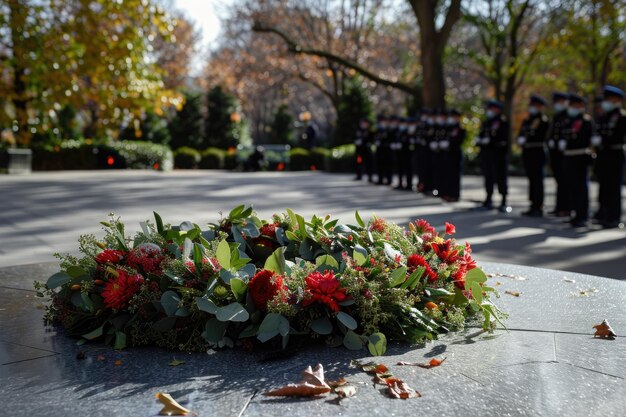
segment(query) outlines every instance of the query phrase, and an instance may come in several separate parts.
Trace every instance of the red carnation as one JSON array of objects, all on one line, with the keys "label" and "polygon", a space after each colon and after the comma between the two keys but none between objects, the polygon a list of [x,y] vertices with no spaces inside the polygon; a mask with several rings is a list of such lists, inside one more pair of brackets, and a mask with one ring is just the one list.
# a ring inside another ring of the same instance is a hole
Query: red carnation
[{"label": "red carnation", "polygon": [[263,235],[273,238],[277,237],[276,236],[276,227],[279,226],[275,223],[270,223],[263,225],[260,229],[260,234]]},{"label": "red carnation", "polygon": [[305,280],[306,284],[305,294],[302,306],[306,307],[316,302],[319,302],[326,305],[334,312],[338,312],[340,309],[338,302],[344,301],[347,297],[345,288],[341,288],[339,280],[335,276],[333,272],[329,271],[322,273],[316,271],[308,275]]},{"label": "red carnation", "polygon": [[386,221],[383,219],[375,219],[372,223],[370,227],[371,232],[372,231],[381,232],[381,233],[385,231],[387,227]]},{"label": "red carnation", "polygon": [[446,222],[445,225],[445,234],[447,235],[451,235],[455,233],[456,231],[455,227],[453,224]]},{"label": "red carnation", "polygon": [[412,254],[407,260],[407,267],[409,272],[412,273],[419,267],[425,267],[425,273],[428,278],[429,282],[434,282],[437,278],[437,273],[433,270],[425,259],[421,256],[417,254]]},{"label": "red carnation", "polygon": [[144,280],[142,276],[138,274],[134,275],[129,275],[125,270],[118,270],[116,278],[107,282],[101,295],[103,296],[105,307],[121,310],[125,307],[125,305],[139,290]]},{"label": "red carnation", "polygon": [[98,264],[114,263],[114,264],[119,262],[124,258],[125,254],[123,251],[107,249],[97,255],[96,255],[95,259]]},{"label": "red carnation", "polygon": [[139,246],[131,251],[128,255],[128,265],[135,269],[143,271],[146,274],[151,274],[160,275],[162,271],[160,267],[164,257],[160,248],[155,244],[147,243]]},{"label": "red carnation", "polygon": [[452,275],[452,278],[454,282],[455,286],[462,290],[466,289],[465,288],[465,278],[467,271],[464,266],[459,269],[459,270]]},{"label": "red carnation", "polygon": [[257,309],[263,311],[267,311],[267,303],[271,300],[281,291],[285,289],[282,276],[276,274],[272,271],[266,270],[265,269],[256,273],[249,283],[248,288],[251,297]]}]

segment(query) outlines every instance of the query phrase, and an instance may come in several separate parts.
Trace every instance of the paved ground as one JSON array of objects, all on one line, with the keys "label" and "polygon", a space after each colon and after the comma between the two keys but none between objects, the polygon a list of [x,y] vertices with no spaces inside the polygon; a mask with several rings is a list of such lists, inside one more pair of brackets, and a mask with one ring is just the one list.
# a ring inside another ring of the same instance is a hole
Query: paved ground
[{"label": "paved ground", "polygon": [[[268,216],[287,207],[305,215],[330,213],[346,222],[353,222],[352,212],[357,208],[363,217],[375,214],[403,224],[417,218],[425,218],[438,227],[449,221],[457,226],[457,238],[472,242],[478,261],[492,261],[572,271],[621,279],[625,279],[626,233],[624,229],[602,230],[594,228],[575,231],[556,218],[528,219],[518,214],[526,208],[526,181],[522,178],[512,178],[510,202],[514,212],[506,215],[495,212],[481,213],[467,211],[483,196],[480,177],[464,177],[463,200],[451,205],[436,199],[353,181],[351,175],[302,172],[270,173],[253,174],[205,171],[162,173],[147,171],[39,172],[25,177],[0,176],[0,195],[3,201],[0,216],[0,266],[4,266],[51,261],[53,251],[72,252],[76,250],[76,238],[81,234],[99,232],[99,221],[104,220],[109,212],[114,212],[125,220],[129,230],[139,230],[138,222],[150,218],[153,210],[159,212],[166,221],[173,223],[190,220],[202,225],[219,219],[219,212],[228,210],[239,203],[253,204],[261,216]],[[553,180],[547,179],[547,207],[553,206],[554,198]],[[596,186],[592,186],[592,200],[597,194]]]}]

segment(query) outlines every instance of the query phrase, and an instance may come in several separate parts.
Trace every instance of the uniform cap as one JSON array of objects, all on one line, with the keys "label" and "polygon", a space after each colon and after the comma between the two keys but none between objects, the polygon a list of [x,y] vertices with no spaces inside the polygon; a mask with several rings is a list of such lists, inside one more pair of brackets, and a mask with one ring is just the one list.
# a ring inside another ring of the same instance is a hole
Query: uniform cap
[{"label": "uniform cap", "polygon": [[545,106],[547,104],[546,100],[542,97],[534,94],[530,96],[530,104],[541,105]]},{"label": "uniform cap", "polygon": [[554,92],[552,96],[553,101],[566,100],[570,99],[569,98],[569,94],[562,92]]},{"label": "uniform cap", "polygon": [[486,101],[486,107],[489,108],[497,108],[501,110],[504,108],[503,103],[499,101],[494,99],[491,99]]},{"label": "uniform cap", "polygon": [[461,112],[459,110],[455,109],[451,109],[448,111],[448,115],[451,116],[461,116]]},{"label": "uniform cap", "polygon": [[609,85],[605,85],[603,89],[603,93],[604,97],[617,97],[621,99],[623,99],[625,95],[624,91],[614,86]]},{"label": "uniform cap", "polygon": [[583,97],[577,94],[572,94],[569,94],[569,99],[570,103],[573,103],[586,104],[586,99]]}]

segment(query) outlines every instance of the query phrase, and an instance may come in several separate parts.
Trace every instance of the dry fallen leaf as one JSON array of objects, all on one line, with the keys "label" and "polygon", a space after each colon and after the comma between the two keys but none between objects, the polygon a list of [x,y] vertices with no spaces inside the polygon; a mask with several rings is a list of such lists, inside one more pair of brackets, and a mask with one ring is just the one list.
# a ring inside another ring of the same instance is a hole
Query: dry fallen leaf
[{"label": "dry fallen leaf", "polygon": [[574,279],[564,278],[563,281],[566,282],[571,283],[575,283],[576,281]]},{"label": "dry fallen leaf", "polygon": [[159,411],[159,415],[174,416],[183,416],[187,415],[191,413],[191,411],[182,406],[176,401],[172,398],[170,394],[166,393],[157,393],[156,396],[157,400],[161,402],[165,406]]},{"label": "dry fallen leaf", "polygon": [[594,337],[604,338],[612,340],[617,336],[616,334],[611,327],[608,322],[609,321],[605,319],[602,323],[594,326],[592,327],[597,330],[594,332]]},{"label": "dry fallen leaf", "polygon": [[407,384],[403,381],[399,379],[395,378],[387,378],[387,394],[392,398],[403,399],[407,399],[412,398],[421,397],[421,394],[413,389]]},{"label": "dry fallen leaf", "polygon": [[356,387],[352,385],[342,385],[337,387],[332,391],[337,394],[339,398],[345,398],[354,396],[356,393]]},{"label": "dry fallen leaf", "polygon": [[385,374],[388,372],[388,368],[383,364],[379,364],[372,362],[370,362],[365,364],[357,363],[363,372],[370,374]]},{"label": "dry fallen leaf", "polygon": [[498,277],[502,277],[509,278],[515,280],[524,281],[522,280],[527,280],[527,278],[517,275],[512,275],[497,273],[491,273],[485,275],[489,278]]},{"label": "dry fallen leaf", "polygon": [[168,364],[169,366],[173,366],[174,367],[179,366],[185,364],[185,361],[180,361],[175,358],[170,362]]},{"label": "dry fallen leaf", "polygon": [[122,361],[118,359],[118,361],[117,359],[114,363],[115,366],[120,366],[122,363]]},{"label": "dry fallen leaf", "polygon": [[105,356],[101,355],[100,355],[95,358],[99,361],[103,361],[105,360]]},{"label": "dry fallen leaf", "polygon": [[423,368],[428,369],[439,366],[444,362],[447,358],[440,359],[434,358],[430,360],[428,364],[419,363],[415,362],[405,362],[401,361],[397,363],[397,365],[402,366],[417,366]]},{"label": "dry fallen leaf", "polygon": [[518,297],[522,294],[520,292],[516,291],[510,291],[508,290],[504,292],[509,295],[511,295],[517,297]]},{"label": "dry fallen leaf", "polygon": [[318,364],[313,370],[310,366],[302,372],[303,380],[296,384],[289,384],[275,390],[266,392],[262,395],[269,396],[285,396],[308,397],[316,396],[330,392],[331,388],[324,380],[324,372],[322,364]]}]

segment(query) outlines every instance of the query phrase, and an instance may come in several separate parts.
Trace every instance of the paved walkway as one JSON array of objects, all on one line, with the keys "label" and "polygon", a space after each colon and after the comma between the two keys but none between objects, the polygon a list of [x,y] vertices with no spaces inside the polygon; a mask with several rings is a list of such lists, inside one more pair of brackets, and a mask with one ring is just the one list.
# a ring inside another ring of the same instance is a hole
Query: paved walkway
[{"label": "paved walkway", "polygon": [[[40,172],[24,177],[0,176],[0,195],[2,199],[0,214],[0,266],[52,261],[52,252],[74,252],[77,247],[76,239],[81,234],[99,232],[99,223],[111,211],[121,216],[130,231],[138,230],[140,221],[151,218],[154,209],[168,222],[175,223],[190,220],[201,225],[218,220],[220,210],[226,211],[239,203],[253,204],[261,216],[268,216],[287,207],[305,215],[330,213],[346,222],[354,222],[352,212],[357,208],[363,217],[374,214],[403,224],[417,218],[427,218],[433,225],[442,226],[448,220],[456,225],[458,239],[471,241],[478,261],[492,261],[572,271],[626,280],[623,264],[626,257],[626,233],[624,229],[602,230],[595,228],[576,231],[556,218],[530,219],[519,215],[526,207],[526,179],[512,177],[510,202],[513,207],[511,214],[469,212],[475,201],[484,198],[480,177],[464,177],[462,201],[453,204],[443,203],[437,199],[353,181],[351,175],[302,172],[270,173],[240,173],[205,171],[179,171],[168,173],[145,171]],[[547,179],[547,207],[554,205],[554,181]],[[592,184],[592,200],[597,194],[597,188]]]}]

